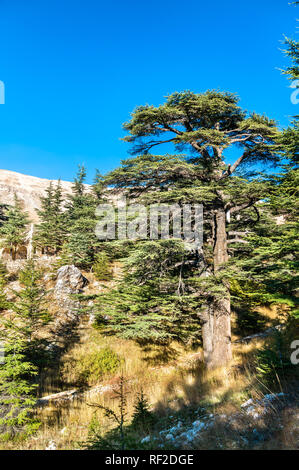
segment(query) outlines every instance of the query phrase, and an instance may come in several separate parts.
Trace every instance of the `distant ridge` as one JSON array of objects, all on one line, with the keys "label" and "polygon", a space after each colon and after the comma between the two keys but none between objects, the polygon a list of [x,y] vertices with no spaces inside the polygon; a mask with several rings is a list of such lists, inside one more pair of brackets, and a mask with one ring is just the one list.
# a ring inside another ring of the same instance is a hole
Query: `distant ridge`
[{"label": "distant ridge", "polygon": [[[55,184],[59,180],[51,180],[22,174],[17,172],[6,170],[0,170],[0,203],[12,205],[14,201],[14,195],[15,193],[20,200],[25,211],[27,211],[32,222],[37,222],[38,218],[37,209],[40,209],[40,196],[43,196],[51,181]],[[61,181],[61,185],[64,197],[71,193],[73,183],[65,181]]]}]

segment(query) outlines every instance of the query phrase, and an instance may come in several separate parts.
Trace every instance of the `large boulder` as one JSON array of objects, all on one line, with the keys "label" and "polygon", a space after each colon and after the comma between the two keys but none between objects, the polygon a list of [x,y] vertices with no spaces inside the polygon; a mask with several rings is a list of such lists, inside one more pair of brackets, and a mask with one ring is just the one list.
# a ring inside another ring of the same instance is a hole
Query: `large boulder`
[{"label": "large boulder", "polygon": [[73,265],[65,265],[60,268],[57,273],[57,279],[56,283],[55,288],[56,293],[61,294],[61,293],[66,294],[74,294],[78,293],[88,284],[88,280],[85,278],[77,267]]},{"label": "large boulder", "polygon": [[54,340],[52,341],[51,348],[59,347],[60,349],[64,348],[68,341],[72,338],[74,331],[80,320],[80,302],[74,295],[82,292],[83,288],[88,284],[88,280],[83,275],[77,267],[73,265],[65,265],[58,270],[56,283],[54,289],[54,304],[56,307],[55,321],[52,325],[52,332],[54,335]]}]

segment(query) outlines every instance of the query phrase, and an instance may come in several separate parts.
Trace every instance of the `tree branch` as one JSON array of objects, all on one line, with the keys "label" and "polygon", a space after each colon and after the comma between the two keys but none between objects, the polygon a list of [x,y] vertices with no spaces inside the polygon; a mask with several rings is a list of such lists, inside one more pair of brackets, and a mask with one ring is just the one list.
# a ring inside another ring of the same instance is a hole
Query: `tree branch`
[{"label": "tree branch", "polygon": [[250,201],[245,203],[241,204],[238,206],[233,207],[230,209],[231,213],[238,212],[250,207],[254,205],[257,201],[257,199],[251,199]]}]

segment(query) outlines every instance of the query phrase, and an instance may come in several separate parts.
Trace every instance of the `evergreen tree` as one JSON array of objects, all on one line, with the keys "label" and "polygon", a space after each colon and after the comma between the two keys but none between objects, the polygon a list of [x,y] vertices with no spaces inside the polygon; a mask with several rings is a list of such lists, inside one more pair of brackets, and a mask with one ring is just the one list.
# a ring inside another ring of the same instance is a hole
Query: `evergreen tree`
[{"label": "evergreen tree", "polygon": [[132,426],[136,428],[141,428],[145,432],[149,427],[149,426],[153,424],[154,420],[154,416],[150,410],[150,407],[147,399],[144,394],[142,389],[137,395],[136,400],[134,406],[134,410],[132,418]]},{"label": "evergreen tree", "polygon": [[15,292],[16,300],[13,306],[13,310],[16,315],[15,320],[20,320],[20,323],[17,327],[19,332],[30,342],[39,330],[41,326],[47,324],[50,320],[50,315],[45,305],[45,298],[46,292],[40,284],[41,273],[37,268],[34,260],[28,260],[24,268],[20,273],[19,280],[23,288],[20,292]]},{"label": "evergreen tree", "polygon": [[60,181],[59,181],[54,189],[52,182],[50,183],[45,196],[41,197],[41,208],[38,212],[40,222],[37,227],[34,239],[35,245],[43,250],[48,254],[57,254],[60,249],[61,249],[66,237],[66,226],[65,215],[63,209],[63,204],[62,191]]},{"label": "evergreen tree", "polygon": [[118,399],[118,413],[112,409],[97,403],[88,404],[96,408],[96,409],[104,411],[104,415],[113,422],[117,426],[104,435],[103,435],[98,425],[97,421],[93,421],[90,427],[89,438],[85,444],[88,450],[126,450],[127,438],[125,430],[125,426],[127,411],[126,381],[122,373],[118,386],[114,388],[115,399]]},{"label": "evergreen tree", "polygon": [[124,261],[124,274],[115,289],[100,295],[96,306],[97,314],[96,324],[105,328],[107,333],[113,332],[126,339],[133,339],[142,344],[146,342],[155,342],[161,344],[166,344],[173,339],[191,345],[198,342],[200,333],[198,315],[201,308],[202,299],[197,296],[198,287],[188,267],[183,265],[183,261],[188,255],[183,243],[179,240],[156,240],[137,243],[129,256]]},{"label": "evergreen tree", "polygon": [[8,277],[8,272],[6,266],[2,260],[0,258],[0,278],[4,280],[6,284]]},{"label": "evergreen tree", "polygon": [[22,271],[20,272],[19,279],[22,286],[22,290],[18,292],[14,291],[16,299],[10,306],[11,311],[9,318],[1,317],[1,322],[5,336],[5,343],[12,344],[16,341],[20,341],[23,346],[23,352],[29,362],[35,365],[40,365],[40,361],[43,359],[44,351],[44,342],[39,336],[40,328],[51,321],[51,317],[46,307],[46,302],[45,297],[46,293],[40,284],[41,273],[36,267],[34,260],[29,260]]},{"label": "evergreen tree", "polygon": [[[248,116],[238,105],[238,98],[234,94],[211,91],[201,94],[195,94],[190,92],[174,93],[168,97],[166,103],[160,106],[141,106],[134,111],[130,121],[123,126],[129,133],[125,140],[133,144],[133,153],[142,153],[142,155],[124,161],[122,167],[114,171],[107,177],[106,182],[118,189],[126,189],[129,196],[151,203],[202,203],[204,207],[205,233],[203,249],[193,253],[197,273],[192,274],[199,279],[198,294],[202,298],[197,317],[201,320],[205,361],[208,367],[216,367],[227,363],[231,357],[231,343],[229,276],[225,277],[225,266],[229,258],[228,231],[228,220],[233,221],[249,208],[249,223],[254,220],[255,205],[267,192],[267,186],[262,179],[255,178],[248,180],[240,176],[240,169],[246,165],[254,168],[255,164],[277,164],[279,160],[276,144],[278,133],[274,121],[254,113]],[[188,157],[173,155],[149,155],[150,150],[164,143],[173,143],[178,150],[191,150]],[[225,164],[225,150],[230,147],[236,147],[240,154],[233,164]],[[192,259],[184,261],[183,265],[192,265]]]},{"label": "evergreen tree", "polygon": [[15,260],[16,258],[18,248],[26,242],[26,238],[29,221],[27,214],[21,209],[20,202],[15,194],[14,201],[14,206],[8,208],[5,212],[6,219],[0,228],[1,245],[6,248],[9,248],[12,259]]},{"label": "evergreen tree", "polygon": [[0,428],[6,432],[15,432],[24,429],[28,432],[34,432],[39,426],[33,416],[33,406],[36,401],[34,378],[37,374],[40,363],[40,357],[42,341],[37,337],[41,327],[50,321],[50,316],[44,306],[44,291],[39,285],[40,274],[35,266],[34,261],[29,260],[20,275],[20,282],[23,288],[20,292],[15,292],[16,302],[6,302],[5,309],[9,308],[9,314],[0,318],[0,339],[4,347],[4,360],[0,365],[0,402],[2,410],[0,421]]},{"label": "evergreen tree", "polygon": [[96,221],[95,212],[98,203],[95,196],[92,192],[88,192],[85,186],[86,172],[85,167],[80,167],[73,186],[73,194],[69,197],[69,201],[67,207],[67,217],[69,234],[67,242],[65,246],[65,250],[68,254],[70,259],[76,266],[84,268],[90,268],[95,260],[95,256],[99,242],[95,234]]},{"label": "evergreen tree", "polygon": [[23,351],[27,346],[22,339],[16,338],[12,341],[7,341],[6,337],[4,352],[4,359],[0,364],[0,404],[1,408],[0,425],[0,432],[12,435],[19,431],[26,431],[26,433],[31,433],[37,430],[39,426],[33,415],[33,407],[36,401],[35,394],[36,385],[32,383],[32,380],[37,373],[37,369],[27,359]]},{"label": "evergreen tree", "polygon": [[98,201],[102,201],[103,199],[105,188],[105,179],[103,175],[98,171],[100,170],[96,170],[96,174],[94,179],[92,188],[95,195]]}]

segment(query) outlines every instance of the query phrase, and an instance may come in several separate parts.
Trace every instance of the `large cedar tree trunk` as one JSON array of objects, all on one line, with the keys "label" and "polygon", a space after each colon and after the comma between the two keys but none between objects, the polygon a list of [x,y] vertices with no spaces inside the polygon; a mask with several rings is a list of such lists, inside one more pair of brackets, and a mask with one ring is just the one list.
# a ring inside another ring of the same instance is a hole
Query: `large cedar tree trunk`
[{"label": "large cedar tree trunk", "polygon": [[[207,309],[205,321],[202,326],[203,345],[204,353],[204,360],[207,368],[212,369],[226,365],[232,359],[231,344],[231,332],[230,301],[229,292],[227,288],[224,297],[215,298],[211,303]],[[217,210],[215,217],[214,250],[214,268],[215,274],[223,264],[228,260],[226,226],[226,215],[223,208]]]}]

